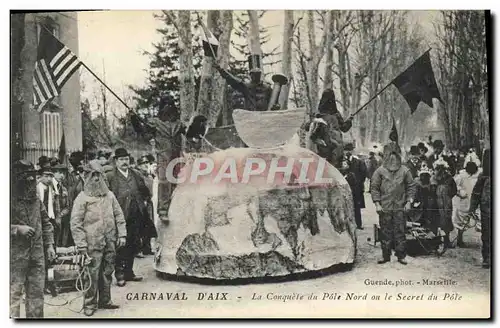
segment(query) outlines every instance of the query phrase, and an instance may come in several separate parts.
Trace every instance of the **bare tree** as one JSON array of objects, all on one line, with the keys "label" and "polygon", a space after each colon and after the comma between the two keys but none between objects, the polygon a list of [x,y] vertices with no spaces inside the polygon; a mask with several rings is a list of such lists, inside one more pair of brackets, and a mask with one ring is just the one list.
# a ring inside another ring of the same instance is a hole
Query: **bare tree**
[{"label": "bare tree", "polygon": [[326,55],[324,71],[323,78],[323,89],[333,89],[333,61],[334,51],[333,53],[334,48],[333,48],[335,36],[334,37],[335,29],[335,11],[328,11],[327,15],[329,16],[329,24],[325,28],[327,29],[326,46]]},{"label": "bare tree", "polygon": [[176,25],[179,35],[179,46],[180,50],[179,61],[179,72],[180,94],[181,120],[188,121],[194,112],[195,108],[195,90],[192,45],[192,39],[193,37],[191,29],[190,10],[179,10]]},{"label": "bare tree", "polygon": [[[222,68],[226,69],[229,67],[230,53],[230,42],[233,25],[233,12],[230,10],[223,10],[220,14],[220,18],[218,26],[218,30],[220,31],[219,38],[218,58],[217,59],[218,63]],[[209,120],[210,126],[215,126],[218,118],[227,105],[225,99],[227,87],[226,81],[218,73],[214,80],[214,90],[211,105],[210,104]],[[227,124],[227,114],[222,116],[226,118],[223,123]]]},{"label": "bare tree", "polygon": [[307,80],[309,87],[309,91],[310,95],[309,99],[310,103],[309,106],[311,112],[315,112],[318,102],[318,84],[319,74],[318,76],[319,65],[324,55],[327,36],[329,29],[327,28],[330,24],[331,15],[328,14],[323,26],[323,32],[320,43],[316,45],[315,11],[308,11],[307,14],[308,39],[309,45],[309,55],[307,69]]},{"label": "bare tree", "polygon": [[258,21],[259,17],[257,11],[253,10],[248,10],[249,21],[250,27],[248,35],[249,47],[252,54],[258,55],[262,55],[262,51],[260,45],[261,45],[259,33],[260,29],[259,28],[259,23]]},{"label": "bare tree", "polygon": [[[210,118],[211,106],[210,106],[212,95],[214,92],[214,74],[213,65],[215,58],[206,55],[203,59],[202,70],[200,82],[200,86],[198,98],[198,103],[196,108],[198,113],[207,117]],[[220,13],[220,11],[216,10],[207,10],[207,29],[214,34],[214,35],[218,40],[220,33],[218,24]],[[213,119],[209,120],[213,122]]]},{"label": "bare tree", "polygon": [[288,108],[287,104],[288,102],[288,93],[290,89],[292,80],[292,46],[293,36],[294,22],[293,11],[287,9],[284,13],[283,41],[282,46],[282,72],[288,79],[288,85],[282,87],[280,95],[280,103],[284,104],[283,108]]},{"label": "bare tree", "polygon": [[478,146],[481,139],[488,144],[490,139],[487,93],[488,87],[486,49],[485,13],[480,11],[442,11],[442,24],[436,27],[436,32],[438,39],[437,50],[437,58],[439,79],[438,80],[441,85],[441,95],[445,104],[438,107],[438,115],[445,129],[446,142],[450,147],[455,148],[462,146]]}]

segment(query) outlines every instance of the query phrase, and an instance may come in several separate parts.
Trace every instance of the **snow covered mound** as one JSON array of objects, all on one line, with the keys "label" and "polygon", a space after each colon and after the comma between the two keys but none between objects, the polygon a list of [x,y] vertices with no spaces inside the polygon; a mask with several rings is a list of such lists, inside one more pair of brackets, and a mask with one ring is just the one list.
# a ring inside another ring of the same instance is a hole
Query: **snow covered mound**
[{"label": "snow covered mound", "polygon": [[[229,279],[281,276],[329,268],[337,264],[351,264],[355,260],[356,242],[353,203],[350,188],[341,174],[336,169],[309,150],[292,145],[271,149],[236,148],[215,152],[207,156],[216,163],[213,168],[214,174],[207,174],[193,182],[189,179],[179,184],[174,192],[169,213],[169,221],[159,223],[159,244],[154,265],[157,271],[169,274],[220,280]],[[261,158],[267,164],[275,162],[286,166],[286,159],[290,159],[291,178],[287,179],[286,174],[276,173],[275,178],[269,180],[269,166],[257,174],[245,177],[245,165],[251,158]],[[180,175],[189,176],[197,163],[189,163]],[[319,167],[323,173],[321,184],[314,180]],[[311,164],[305,170],[298,158]],[[225,178],[214,180],[220,172],[226,173]],[[233,159],[235,164],[225,167],[228,158]],[[231,176],[232,169],[238,171]]]},{"label": "snow covered mound", "polygon": [[237,109],[233,110],[233,119],[239,136],[250,148],[269,148],[283,145],[291,139],[298,130],[304,119],[306,112],[306,108],[297,108],[299,109],[288,110],[266,111],[252,111]]}]

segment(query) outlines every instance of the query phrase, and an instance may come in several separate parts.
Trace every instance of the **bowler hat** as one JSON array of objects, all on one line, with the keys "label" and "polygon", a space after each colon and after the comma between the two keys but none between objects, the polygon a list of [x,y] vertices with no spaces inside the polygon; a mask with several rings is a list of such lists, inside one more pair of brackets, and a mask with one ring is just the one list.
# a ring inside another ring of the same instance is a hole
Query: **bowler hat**
[{"label": "bowler hat", "polygon": [[344,146],[344,150],[346,151],[350,151],[354,150],[354,144],[352,143],[348,143]]},{"label": "bowler hat", "polygon": [[119,148],[115,150],[114,159],[115,157],[115,159],[123,157],[130,157],[130,155],[126,149],[124,148]]},{"label": "bowler hat", "polygon": [[41,168],[43,169],[47,169],[50,168],[51,165],[50,160],[47,156],[43,155],[44,156],[39,157],[37,165]]},{"label": "bowler hat", "polygon": [[417,146],[413,145],[410,148],[410,155],[414,155],[415,156],[419,155],[418,148]]},{"label": "bowler hat", "polygon": [[420,150],[421,149],[425,151],[427,154],[428,150],[428,149],[423,142],[419,142],[417,148]]},{"label": "bowler hat", "polygon": [[435,140],[432,145],[434,149],[435,148],[444,148],[444,142],[443,144],[442,140]]}]

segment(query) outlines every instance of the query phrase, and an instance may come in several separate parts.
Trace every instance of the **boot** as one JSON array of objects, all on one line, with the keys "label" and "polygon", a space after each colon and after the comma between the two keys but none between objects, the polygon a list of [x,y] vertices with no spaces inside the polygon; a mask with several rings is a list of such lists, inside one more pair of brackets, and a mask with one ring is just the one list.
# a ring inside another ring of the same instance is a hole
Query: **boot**
[{"label": "boot", "polygon": [[389,260],[391,259],[385,258],[381,258],[383,259],[380,259],[376,262],[379,264],[384,264],[391,261]]},{"label": "boot", "polygon": [[449,237],[449,233],[446,233],[444,237],[444,244],[446,248],[456,248],[452,244]]},{"label": "boot", "polygon": [[464,230],[458,230],[457,242],[457,246],[460,248],[464,248],[466,247],[464,241],[463,243],[463,238]]},{"label": "boot", "polygon": [[376,262],[379,264],[384,264],[388,262],[390,262],[391,253],[390,252],[386,252],[384,249],[382,252],[382,259],[380,259]]},{"label": "boot", "polygon": [[407,265],[408,263],[404,257],[400,257],[399,259],[398,257],[398,261],[400,264]]}]

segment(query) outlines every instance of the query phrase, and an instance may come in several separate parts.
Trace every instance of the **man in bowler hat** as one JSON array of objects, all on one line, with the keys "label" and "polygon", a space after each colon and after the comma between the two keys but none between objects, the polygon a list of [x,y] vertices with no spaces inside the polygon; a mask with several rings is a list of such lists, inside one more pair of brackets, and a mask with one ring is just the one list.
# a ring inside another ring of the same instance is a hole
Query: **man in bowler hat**
[{"label": "man in bowler hat", "polygon": [[151,198],[150,193],[141,174],[130,167],[130,155],[125,148],[117,148],[114,155],[115,165],[115,169],[107,174],[107,179],[109,188],[115,195],[125,217],[127,234],[126,242],[126,246],[117,250],[115,269],[115,276],[117,280],[117,285],[121,287],[125,286],[126,281],[142,281],[142,277],[135,275],[133,268],[135,254],[138,252],[141,245],[140,236],[140,225],[146,212],[145,203]]},{"label": "man in bowler hat", "polygon": [[406,165],[409,169],[412,176],[415,180],[418,176],[418,172],[420,169],[421,164],[421,160],[419,158],[419,151],[417,146],[413,145],[410,148],[409,158],[406,163]]}]

